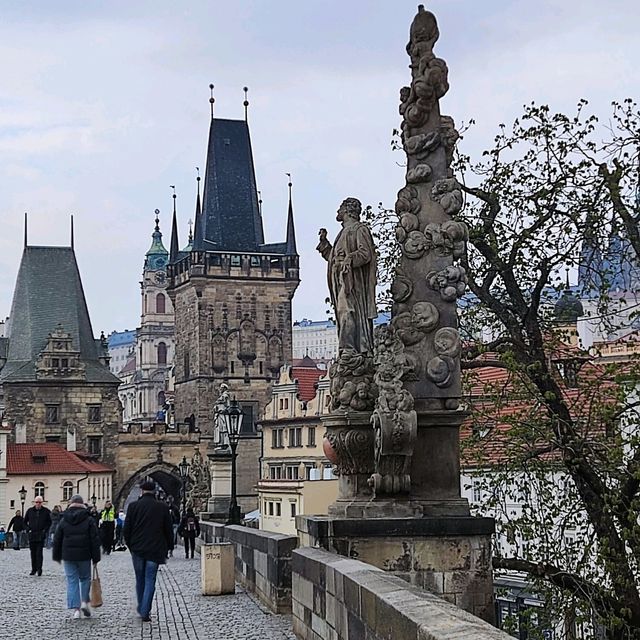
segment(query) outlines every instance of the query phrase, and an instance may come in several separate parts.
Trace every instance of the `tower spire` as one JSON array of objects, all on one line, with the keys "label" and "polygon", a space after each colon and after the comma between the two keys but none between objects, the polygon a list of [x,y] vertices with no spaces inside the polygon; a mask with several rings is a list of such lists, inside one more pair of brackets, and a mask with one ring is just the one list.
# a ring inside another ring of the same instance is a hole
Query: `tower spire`
[{"label": "tower spire", "polygon": [[26,211],[24,214],[24,248],[28,247],[27,246],[27,239],[28,219],[27,221],[28,215]]},{"label": "tower spire", "polygon": [[214,115],[214,105],[215,101],[214,94],[214,86],[215,85],[211,84],[209,85],[210,91],[210,100],[209,98],[211,113],[211,118],[213,121]]},{"label": "tower spire", "polygon": [[245,97],[243,104],[244,106],[245,122],[248,122],[248,108],[249,104],[248,97],[248,87],[244,86],[243,89]]},{"label": "tower spire", "polygon": [[199,167],[196,167],[197,175],[196,182],[197,180],[197,195],[194,226],[194,233],[192,245],[194,250],[202,250],[203,238],[202,227],[203,223],[202,218],[201,200],[200,189],[200,180],[201,180]]},{"label": "tower spire", "polygon": [[70,245],[73,251],[74,248],[74,218],[73,214],[71,214],[70,221]]},{"label": "tower spire", "polygon": [[177,224],[177,215],[175,205],[175,199],[174,201],[174,205],[172,223],[172,228],[170,246],[170,251],[169,262],[173,264],[177,259],[179,251],[178,229]]},{"label": "tower spire", "polygon": [[297,255],[293,210],[292,201],[292,188],[291,173],[285,173],[288,177],[288,193],[289,197],[287,226],[286,245],[286,253],[289,255]]}]

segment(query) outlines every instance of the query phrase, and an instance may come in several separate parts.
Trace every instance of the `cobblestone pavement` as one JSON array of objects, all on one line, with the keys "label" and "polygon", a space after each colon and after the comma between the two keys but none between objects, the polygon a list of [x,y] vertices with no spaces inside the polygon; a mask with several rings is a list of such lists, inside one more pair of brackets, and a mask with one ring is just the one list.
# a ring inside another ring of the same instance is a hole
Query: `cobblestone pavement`
[{"label": "cobblestone pavement", "polygon": [[51,561],[50,552],[46,551],[42,577],[30,576],[29,549],[19,551],[9,550],[0,551],[0,637],[15,640],[130,640],[230,640],[235,639],[258,640],[294,640],[290,617],[275,615],[267,611],[251,596],[237,586],[235,595],[205,597],[200,594],[200,565],[199,554],[192,560],[183,559],[180,549],[159,571],[151,623],[142,623],[135,613],[134,576],[129,552],[117,552],[103,558],[99,565],[104,603],[89,619],[74,620],[66,608],[66,589],[62,566]]}]

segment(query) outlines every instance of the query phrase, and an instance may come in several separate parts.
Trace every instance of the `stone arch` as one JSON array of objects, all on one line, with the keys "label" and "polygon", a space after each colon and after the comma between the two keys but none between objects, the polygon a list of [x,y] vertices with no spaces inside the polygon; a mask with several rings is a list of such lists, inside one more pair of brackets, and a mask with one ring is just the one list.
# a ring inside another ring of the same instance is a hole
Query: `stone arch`
[{"label": "stone arch", "polygon": [[148,476],[155,480],[162,488],[167,495],[173,495],[177,504],[179,503],[182,484],[177,466],[164,461],[160,462],[154,459],[154,461],[140,468],[123,484],[118,493],[114,503],[118,508],[122,508],[125,501],[132,491],[142,480]]}]

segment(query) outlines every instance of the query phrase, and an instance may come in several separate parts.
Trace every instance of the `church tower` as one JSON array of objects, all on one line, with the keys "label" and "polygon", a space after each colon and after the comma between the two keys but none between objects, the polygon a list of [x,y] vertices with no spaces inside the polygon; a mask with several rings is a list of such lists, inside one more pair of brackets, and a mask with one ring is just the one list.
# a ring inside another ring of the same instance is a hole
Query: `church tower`
[{"label": "church tower", "polygon": [[296,249],[291,196],[284,242],[269,244],[265,242],[254,168],[248,121],[214,118],[212,107],[203,197],[197,194],[193,240],[188,251],[178,249],[177,223],[174,217],[168,273],[170,294],[176,317],[175,404],[176,419],[181,422],[192,419],[205,438],[213,436],[213,411],[221,383],[227,383],[231,397],[236,397],[243,411],[242,433],[244,437],[238,448],[238,499],[245,509],[256,508],[255,486],[259,476],[260,443],[256,435],[256,421],[270,398],[272,380],[276,378],[281,366],[292,359],[291,301],[299,283],[299,259]]},{"label": "church tower", "polygon": [[136,332],[135,363],[135,374],[127,376],[119,392],[124,409],[125,423],[136,422],[146,425],[165,421],[170,374],[174,355],[174,318],[173,305],[167,293],[167,268],[169,253],[163,244],[159,223],[159,211],[156,210],[155,226],[152,236],[152,244],[145,256],[141,286],[141,322]]}]

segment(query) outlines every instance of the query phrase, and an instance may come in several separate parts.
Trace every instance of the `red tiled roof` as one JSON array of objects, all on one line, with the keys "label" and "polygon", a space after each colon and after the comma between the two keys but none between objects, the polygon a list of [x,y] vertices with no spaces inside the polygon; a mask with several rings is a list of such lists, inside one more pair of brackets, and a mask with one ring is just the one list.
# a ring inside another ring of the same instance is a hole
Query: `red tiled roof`
[{"label": "red tiled roof", "polygon": [[301,401],[305,402],[311,400],[316,394],[316,384],[320,377],[327,372],[317,368],[303,367],[292,367],[292,379],[297,380],[298,384],[298,396]]},{"label": "red tiled roof", "polygon": [[44,474],[109,473],[115,470],[97,461],[85,452],[70,452],[60,445],[55,443],[27,443],[17,444],[9,443],[7,451],[7,475]]}]

